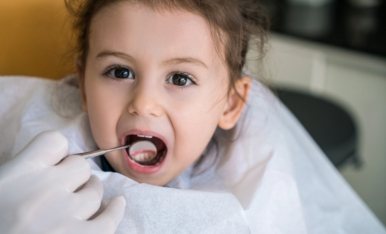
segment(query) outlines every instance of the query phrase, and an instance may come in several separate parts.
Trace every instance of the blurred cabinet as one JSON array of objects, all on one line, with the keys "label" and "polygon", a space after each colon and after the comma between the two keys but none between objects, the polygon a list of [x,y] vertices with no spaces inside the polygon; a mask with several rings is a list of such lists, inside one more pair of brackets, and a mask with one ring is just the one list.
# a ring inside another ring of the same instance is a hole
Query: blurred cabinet
[{"label": "blurred cabinet", "polygon": [[351,167],[344,168],[341,172],[346,179],[380,219],[386,225],[386,200],[384,196],[386,192],[386,138],[386,58],[378,58],[308,42],[301,41],[287,37],[277,35],[273,35],[267,55],[262,65],[256,65],[253,59],[256,55],[253,50],[249,54],[251,62],[247,65],[249,69],[269,83],[277,85],[306,90],[332,99],[346,107],[356,120],[360,131],[360,155],[363,160],[364,164],[359,170]]}]

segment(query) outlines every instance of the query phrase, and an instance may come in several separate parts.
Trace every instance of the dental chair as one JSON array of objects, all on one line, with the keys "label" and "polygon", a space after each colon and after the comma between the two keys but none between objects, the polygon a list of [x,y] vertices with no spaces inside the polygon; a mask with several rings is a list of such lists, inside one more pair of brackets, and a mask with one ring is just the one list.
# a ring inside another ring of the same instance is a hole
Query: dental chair
[{"label": "dental chair", "polygon": [[278,97],[291,111],[301,123],[324,152],[337,169],[341,169],[344,165],[352,163],[355,167],[361,167],[361,160],[358,153],[358,141],[359,141],[357,124],[354,119],[346,109],[340,104],[333,100],[300,90],[296,90],[291,88],[278,87],[274,89]]}]

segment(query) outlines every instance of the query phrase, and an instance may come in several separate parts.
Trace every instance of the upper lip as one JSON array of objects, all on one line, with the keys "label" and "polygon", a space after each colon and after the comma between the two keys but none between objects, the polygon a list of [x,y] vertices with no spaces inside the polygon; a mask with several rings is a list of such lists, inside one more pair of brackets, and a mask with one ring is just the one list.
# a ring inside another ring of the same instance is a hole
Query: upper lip
[{"label": "upper lip", "polygon": [[126,144],[126,140],[128,135],[134,135],[151,136],[156,137],[162,140],[167,147],[168,145],[168,144],[165,137],[158,133],[153,131],[147,130],[146,130],[133,129],[123,133],[120,138],[121,145],[125,145]]}]

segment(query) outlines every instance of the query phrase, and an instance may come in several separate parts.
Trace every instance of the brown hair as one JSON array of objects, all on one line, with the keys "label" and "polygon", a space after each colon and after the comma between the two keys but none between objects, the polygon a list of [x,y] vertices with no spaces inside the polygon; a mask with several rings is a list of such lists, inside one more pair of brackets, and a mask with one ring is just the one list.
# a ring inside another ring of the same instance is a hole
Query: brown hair
[{"label": "brown hair", "polygon": [[241,75],[243,66],[244,66],[249,42],[252,36],[255,39],[260,56],[264,54],[264,47],[266,39],[266,33],[269,25],[259,0],[65,0],[67,8],[75,17],[74,26],[77,32],[77,56],[82,70],[84,67],[89,47],[89,35],[90,27],[93,17],[102,9],[112,4],[123,1],[129,1],[144,4],[150,7],[158,9],[181,9],[196,13],[202,16],[209,24],[211,28],[213,38],[217,43],[216,45],[218,52],[222,52],[219,48],[225,48],[223,55],[228,68],[231,87]]}]

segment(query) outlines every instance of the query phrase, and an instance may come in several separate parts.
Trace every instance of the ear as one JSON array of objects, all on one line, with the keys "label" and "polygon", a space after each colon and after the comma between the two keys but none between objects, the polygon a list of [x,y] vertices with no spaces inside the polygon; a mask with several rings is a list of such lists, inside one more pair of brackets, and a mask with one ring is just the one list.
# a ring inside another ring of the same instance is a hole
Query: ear
[{"label": "ear", "polygon": [[227,99],[227,103],[218,125],[221,128],[225,130],[230,129],[235,126],[246,104],[247,98],[252,85],[252,81],[250,77],[244,76],[236,81],[235,86],[229,93]]},{"label": "ear", "polygon": [[79,61],[76,64],[77,71],[79,82],[79,86],[82,98],[82,107],[83,111],[87,112],[87,101],[85,91],[85,68],[83,64]]}]

